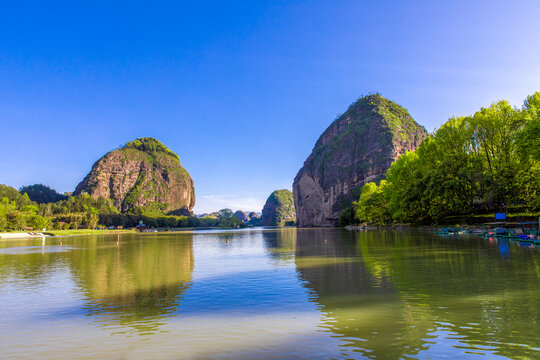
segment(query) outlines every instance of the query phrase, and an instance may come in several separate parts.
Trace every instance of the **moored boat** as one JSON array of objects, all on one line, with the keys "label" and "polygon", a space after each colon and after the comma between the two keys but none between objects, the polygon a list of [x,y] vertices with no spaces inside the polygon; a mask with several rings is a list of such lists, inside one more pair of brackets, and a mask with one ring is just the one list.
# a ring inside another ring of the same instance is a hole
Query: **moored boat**
[{"label": "moored boat", "polygon": [[455,235],[462,234],[467,230],[460,228],[441,228],[441,229],[435,232],[435,234],[444,235]]}]

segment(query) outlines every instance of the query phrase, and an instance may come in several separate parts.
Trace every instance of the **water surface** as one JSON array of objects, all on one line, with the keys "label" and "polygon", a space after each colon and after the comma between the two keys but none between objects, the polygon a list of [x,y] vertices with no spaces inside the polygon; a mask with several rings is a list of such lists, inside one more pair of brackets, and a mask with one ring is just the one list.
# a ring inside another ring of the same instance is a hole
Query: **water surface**
[{"label": "water surface", "polygon": [[539,248],[517,243],[471,236],[443,237],[427,233],[378,231],[356,233],[332,229],[257,229],[253,230],[50,238],[45,240],[0,240],[0,358],[162,359],[247,358],[273,359],[428,358],[540,358],[540,273]]}]

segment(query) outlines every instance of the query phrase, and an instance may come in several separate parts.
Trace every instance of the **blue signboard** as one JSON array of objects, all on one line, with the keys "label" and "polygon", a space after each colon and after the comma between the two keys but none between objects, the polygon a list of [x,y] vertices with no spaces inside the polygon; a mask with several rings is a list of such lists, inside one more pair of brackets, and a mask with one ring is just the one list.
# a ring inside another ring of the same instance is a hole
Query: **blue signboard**
[{"label": "blue signboard", "polygon": [[504,213],[495,213],[495,219],[498,220],[505,220],[506,218],[506,214]]}]

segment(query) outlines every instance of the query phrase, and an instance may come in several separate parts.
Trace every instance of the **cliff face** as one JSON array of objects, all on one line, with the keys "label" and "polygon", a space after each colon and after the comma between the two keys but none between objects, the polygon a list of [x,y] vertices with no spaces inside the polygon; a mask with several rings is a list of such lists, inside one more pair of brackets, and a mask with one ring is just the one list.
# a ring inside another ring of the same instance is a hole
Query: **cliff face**
[{"label": "cliff face", "polygon": [[293,196],[290,190],[276,190],[270,195],[265,204],[262,211],[262,226],[283,226],[288,222],[294,222],[296,219]]},{"label": "cliff face", "polygon": [[94,164],[91,171],[75,189],[74,195],[86,192],[95,198],[102,197],[112,199],[116,207],[124,213],[136,207],[154,206],[166,212],[183,210],[191,211],[195,203],[194,185],[189,173],[181,166],[178,156],[158,141],[151,138],[142,138],[126,144],[123,148],[108,152]]},{"label": "cliff face", "polygon": [[346,112],[333,122],[319,138],[311,154],[307,159],[295,178],[293,185],[293,192],[297,218],[299,226],[314,226],[337,225],[338,213],[359,197],[359,190],[365,183],[383,178],[391,163],[405,152],[416,149],[427,135],[426,130],[414,121],[405,109],[393,102],[379,95],[369,95],[352,104]]},{"label": "cliff face", "polygon": [[234,213],[234,214],[236,217],[244,223],[248,223],[250,219],[248,215],[243,211],[241,210],[239,210]]},{"label": "cliff face", "polygon": [[255,226],[261,226],[262,224],[262,220],[260,216],[255,212],[251,212],[248,214],[249,218],[248,225]]}]

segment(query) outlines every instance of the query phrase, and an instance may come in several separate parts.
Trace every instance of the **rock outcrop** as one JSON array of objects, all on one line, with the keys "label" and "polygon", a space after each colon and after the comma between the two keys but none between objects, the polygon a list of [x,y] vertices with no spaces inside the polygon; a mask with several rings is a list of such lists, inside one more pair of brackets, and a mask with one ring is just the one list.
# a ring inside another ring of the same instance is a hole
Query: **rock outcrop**
[{"label": "rock outcrop", "polygon": [[296,217],[294,205],[293,194],[288,190],[275,190],[268,198],[262,210],[262,226],[282,226],[296,222]]},{"label": "rock outcrop", "polygon": [[254,212],[251,212],[247,215],[249,216],[249,220],[248,225],[255,227],[256,226],[261,226],[262,224],[262,220],[258,213]]},{"label": "rock outcrop", "polygon": [[150,207],[166,212],[190,212],[195,204],[195,195],[193,182],[189,174],[181,165],[178,156],[157,140],[150,138],[141,138],[128,143],[122,148],[111,151],[98,160],[93,166],[91,171],[75,189],[75,195],[85,192],[95,198],[102,197],[112,199],[115,206],[122,212],[127,212],[132,209]]},{"label": "rock outcrop", "polygon": [[241,210],[239,210],[234,213],[234,214],[236,217],[244,223],[248,223],[250,219],[248,215],[243,211]]},{"label": "rock outcrop", "polygon": [[382,179],[393,161],[405,152],[415,150],[427,136],[425,128],[416,123],[406,110],[397,104],[379,95],[375,94],[360,98],[330,125],[317,141],[312,152],[294,179],[293,190],[298,226],[336,226],[339,213],[359,196],[359,191],[365,183]]}]

